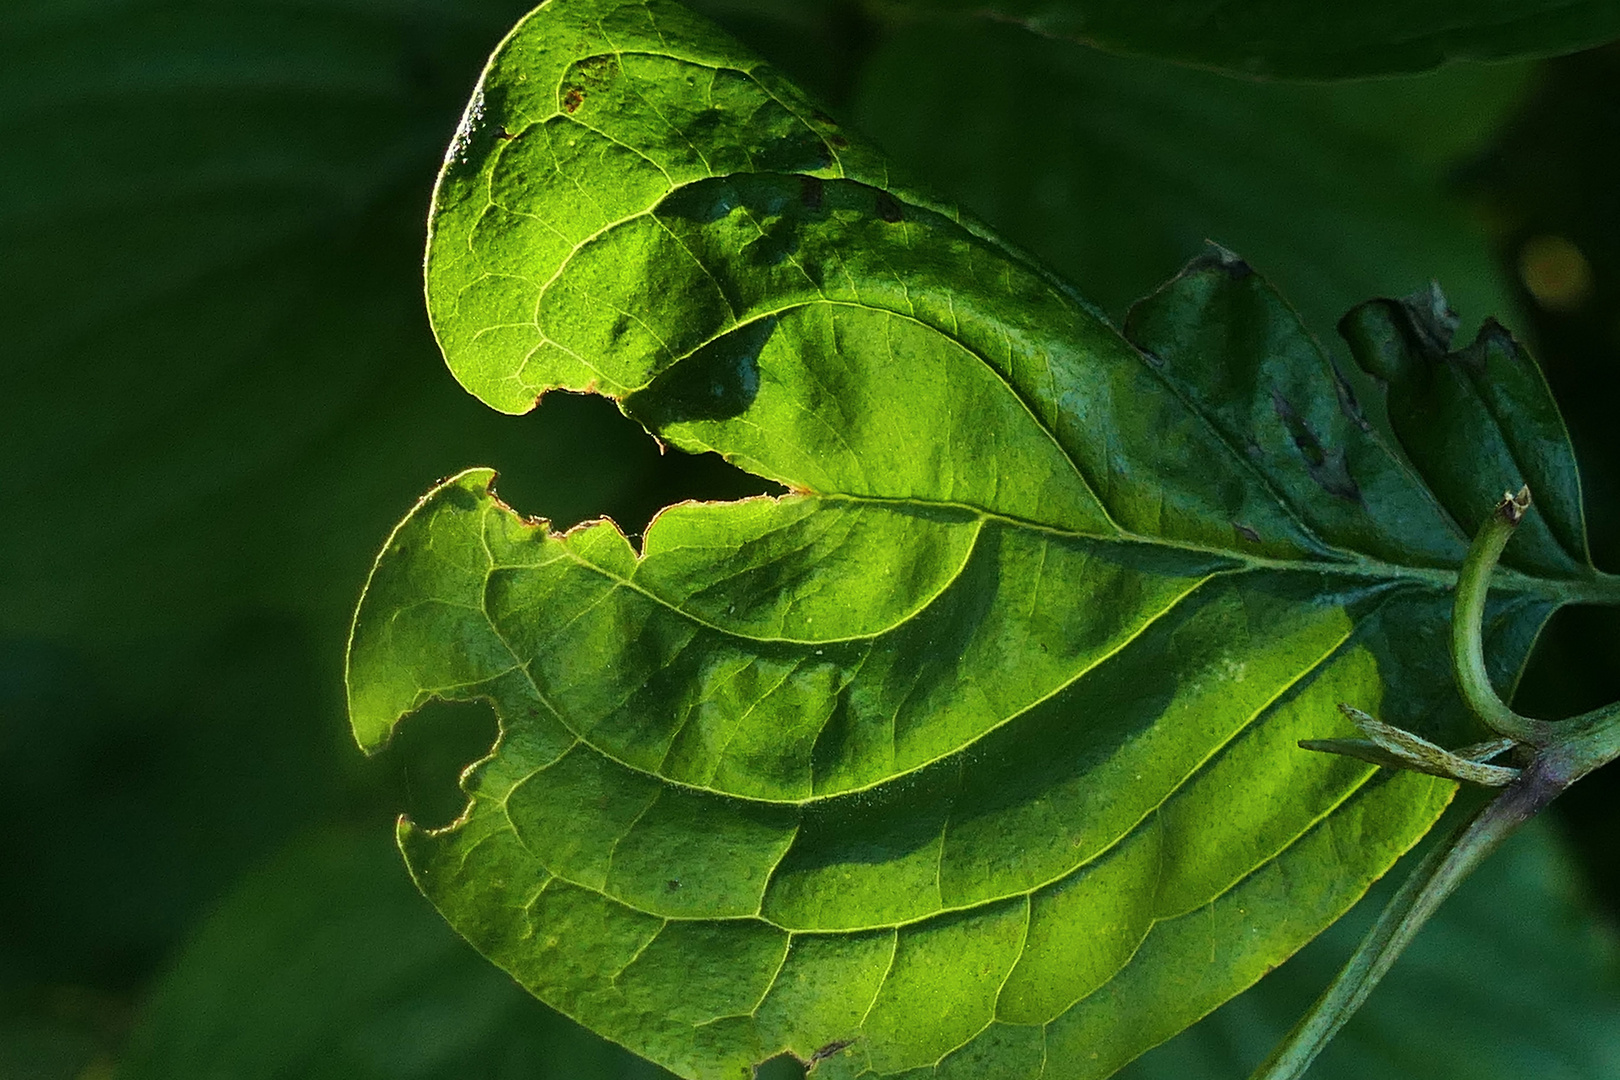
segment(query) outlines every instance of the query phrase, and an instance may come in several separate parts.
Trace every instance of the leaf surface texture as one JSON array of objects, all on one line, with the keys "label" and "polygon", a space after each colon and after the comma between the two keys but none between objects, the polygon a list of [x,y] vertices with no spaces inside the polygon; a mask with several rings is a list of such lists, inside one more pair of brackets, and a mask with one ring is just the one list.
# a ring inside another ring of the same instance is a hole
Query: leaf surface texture
[{"label": "leaf surface texture", "polygon": [[1296,739],[1341,734],[1340,699],[1445,741],[1472,735],[1444,661],[1449,591],[1471,531],[1501,488],[1529,481],[1543,511],[1510,548],[1489,631],[1498,677],[1509,685],[1549,612],[1602,586],[1589,563],[1569,441],[1532,360],[1495,324],[1454,352],[1444,305],[1432,298],[1364,305],[1345,320],[1356,366],[1335,365],[1261,276],[1217,248],[1133,309],[1121,333],[1059,280],[969,217],[892,176],[882,156],[723,34],[674,4],[552,0],[521,23],[493,57],[450,148],[434,203],[427,272],[430,315],[454,374],[491,407],[518,414],[555,388],[606,394],[668,445],[725,458],[790,490],[786,497],[669,507],[634,544],[609,520],[556,534],[498,501],[489,469],[461,473],[427,495],[382,551],[356,618],[348,668],[352,722],[363,747],[381,748],[400,718],[433,697],[491,701],[502,740],[467,777],[468,811],[447,830],[400,829],[414,878],[460,932],[544,1001],[684,1077],[730,1077],[786,1049],[830,1076],[1103,1077],[1244,988],[1335,919],[1436,819],[1452,786],[1295,749]]}]

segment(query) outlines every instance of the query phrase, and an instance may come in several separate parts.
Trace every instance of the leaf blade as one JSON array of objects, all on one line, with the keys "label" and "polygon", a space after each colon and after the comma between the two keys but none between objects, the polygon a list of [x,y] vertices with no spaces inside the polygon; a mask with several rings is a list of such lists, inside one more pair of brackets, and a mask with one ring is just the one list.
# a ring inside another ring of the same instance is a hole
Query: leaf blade
[{"label": "leaf blade", "polygon": [[[385,547],[356,618],[349,678],[357,737],[375,749],[401,714],[434,696],[490,699],[503,739],[464,782],[472,801],[458,825],[434,834],[403,825],[400,840],[419,885],[470,940],[546,1001],[686,1076],[722,1076],[787,1050],[863,1076],[991,1060],[1014,1076],[1033,1066],[1029,1029],[1086,1040],[1098,1057],[1065,1056],[1062,1075],[1101,1076],[1241,989],[1339,914],[1440,814],[1453,788],[1432,778],[1376,777],[1367,764],[1296,750],[1298,739],[1346,731],[1333,706],[1347,696],[1439,739],[1470,732],[1441,650],[1423,645],[1444,622],[1458,541],[1386,431],[1345,407],[1343,380],[1264,282],[1220,260],[1196,263],[1147,302],[1128,341],[1062,284],[958,213],[887,180],[872,152],[789,99],[766,69],[667,4],[552,0],[516,30],[488,69],[442,182],[428,267],[430,311],[454,371],[494,407],[517,412],[554,387],[601,391],[679,448],[717,452],[792,489],[784,498],[677,508],[653,521],[638,551],[610,521],[555,534],[500,504],[487,469],[460,474],[431,492]],[[514,191],[538,221],[574,205],[558,177],[641,204],[564,246],[536,242],[543,282],[508,274],[515,253],[477,241],[477,217]],[[585,116],[667,179],[624,185],[617,153],[564,165],[528,189],[501,179],[514,145]],[[1561,566],[1565,576],[1520,575],[1493,609],[1493,662],[1511,675],[1548,614],[1589,571]],[[1213,351],[1155,333],[1155,311],[1171,329],[1208,322],[1232,331]],[[1166,370],[1181,351],[1216,355],[1242,387],[1196,381],[1220,372]],[[1124,1003],[1159,1024],[1097,1030]],[[665,24],[692,35],[637,68]],[[763,118],[757,130],[723,116],[742,102]],[[1246,913],[1249,902],[1270,912],[1261,944]],[[532,312],[516,342],[502,332],[512,311]],[[1204,959],[1193,940],[1231,950],[1227,964]],[[541,89],[515,87],[532,52]],[[1277,378],[1299,384],[1284,409],[1270,390]],[[1101,897],[1091,910],[1062,905],[1066,894]],[[1247,455],[1245,429],[1278,452]],[[1311,905],[1283,903],[1305,880]]]}]

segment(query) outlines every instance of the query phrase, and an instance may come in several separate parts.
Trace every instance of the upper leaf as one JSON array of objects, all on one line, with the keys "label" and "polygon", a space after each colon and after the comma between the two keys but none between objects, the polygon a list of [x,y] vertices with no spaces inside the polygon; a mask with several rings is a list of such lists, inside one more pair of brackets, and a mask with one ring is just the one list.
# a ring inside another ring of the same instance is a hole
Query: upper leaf
[{"label": "upper leaf", "polygon": [[[197,641],[266,611],[306,617],[324,651],[343,638],[354,581],[423,475],[440,475],[467,461],[565,461],[567,433],[543,437],[454,395],[419,316],[420,283],[413,269],[424,202],[444,139],[489,48],[528,6],[512,0],[318,0],[292,8],[278,0],[221,5],[172,0],[88,4],[11,0],[0,24],[0,135],[8,162],[0,172],[0,294],[6,372],[0,407],[7,470],[0,482],[0,637],[62,641],[89,648],[126,690],[164,670]],[[604,454],[596,498],[631,469]]]},{"label": "upper leaf", "polygon": [[1620,8],[1606,0],[1372,0],[1346,4],[1324,4],[1287,0],[1178,0],[1151,4],[1112,0],[902,0],[918,9],[995,14],[1044,33],[1131,55],[1154,56],[1246,75],[1307,79],[1350,78],[1428,70],[1452,61],[1487,61],[1557,55],[1598,45],[1620,36]]},{"label": "upper leaf", "polygon": [[994,224],[1000,234],[1036,254],[1107,312],[1118,313],[1173,274],[1205,237],[1241,252],[1285,294],[1307,324],[1326,332],[1347,309],[1369,296],[1407,294],[1438,277],[1460,311],[1508,317],[1513,303],[1478,215],[1459,204],[1450,181],[1460,158],[1475,155],[1521,97],[1532,65],[1470,65],[1412,77],[1327,84],[1282,83],[1232,78],[1179,65],[1112,56],[996,23],[961,21],[916,24],[890,36],[866,64],[851,106],[856,120],[891,156]]},{"label": "upper leaf", "polygon": [[606,393],[668,444],[723,456],[792,490],[783,498],[671,507],[649,526],[638,550],[607,520],[555,535],[495,500],[488,469],[462,473],[425,497],[384,548],[356,617],[349,668],[351,719],[362,746],[380,748],[402,716],[432,697],[491,700],[503,726],[498,747],[464,782],[473,799],[461,821],[437,833],[402,824],[401,841],[417,882],[464,935],[548,1003],[684,1076],[727,1077],[786,1048],[834,1075],[1103,1076],[1240,990],[1334,919],[1433,822],[1451,785],[1295,749],[1296,739],[1341,731],[1333,704],[1346,698],[1441,740],[1470,735],[1443,648],[1451,582],[1477,515],[1470,488],[1483,451],[1488,486],[1535,485],[1546,520],[1516,537],[1490,623],[1493,663],[1509,682],[1551,609],[1600,587],[1585,557],[1577,479],[1566,436],[1532,362],[1498,329],[1456,354],[1430,301],[1364,307],[1351,323],[1360,371],[1335,367],[1262,278],[1222,251],[1201,259],[1133,311],[1123,337],[1065,286],[971,220],[892,180],[880,156],[711,26],[668,2],[553,0],[522,22],[493,58],[450,150],[435,202],[427,271],[430,315],[457,378],[492,406],[516,413],[555,387]]}]

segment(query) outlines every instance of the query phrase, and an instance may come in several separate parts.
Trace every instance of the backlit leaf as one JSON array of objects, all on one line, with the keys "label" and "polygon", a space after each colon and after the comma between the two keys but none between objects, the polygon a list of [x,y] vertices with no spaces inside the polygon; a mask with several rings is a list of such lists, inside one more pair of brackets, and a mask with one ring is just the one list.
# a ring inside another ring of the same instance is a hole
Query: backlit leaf
[{"label": "backlit leaf", "polygon": [[[1617,999],[1613,936],[1591,915],[1577,870],[1552,823],[1537,822],[1514,837],[1446,902],[1367,1002],[1309,1071],[1314,1080],[1512,1080],[1529,1075],[1550,1080],[1600,1080],[1620,1070],[1620,1003]],[[1400,880],[1382,881],[1356,909],[1272,975],[1188,1031],[1139,1059],[1120,1074],[1123,1080],[1223,1080],[1243,1076],[1290,1027],[1338,969]]]},{"label": "backlit leaf", "polygon": [[668,444],[725,458],[790,490],[784,497],[669,507],[635,545],[608,520],[555,534],[495,499],[490,470],[467,471],[432,490],[387,542],[356,617],[349,664],[351,720],[362,747],[380,749],[401,717],[432,698],[489,700],[502,725],[496,750],[466,776],[467,813],[438,832],[402,823],[400,841],[418,884],[462,934],[547,1003],[685,1077],[733,1077],[786,1049],[828,1076],[1103,1077],[1237,993],[1340,915],[1436,819],[1452,785],[1296,749],[1297,738],[1349,734],[1341,699],[1447,744],[1475,734],[1452,690],[1444,646],[1454,569],[1489,502],[1478,491],[1530,482],[1542,509],[1511,547],[1488,629],[1497,677],[1511,684],[1540,625],[1558,604],[1613,591],[1589,566],[1569,442],[1532,360],[1494,323],[1468,348],[1449,352],[1450,318],[1432,297],[1362,306],[1347,321],[1358,369],[1336,367],[1260,275],[1216,249],[1133,309],[1122,335],[1066,286],[966,216],[893,179],[881,156],[719,31],[672,3],[554,0],[524,20],[492,59],[448,154],[435,201],[427,272],[430,315],[456,377],[493,408],[517,413],[554,388],[606,394]]}]

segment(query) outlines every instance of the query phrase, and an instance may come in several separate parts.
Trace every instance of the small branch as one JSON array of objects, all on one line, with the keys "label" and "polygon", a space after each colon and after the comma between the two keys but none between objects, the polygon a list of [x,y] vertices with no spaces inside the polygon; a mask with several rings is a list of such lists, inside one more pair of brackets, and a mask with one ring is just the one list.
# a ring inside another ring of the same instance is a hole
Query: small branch
[{"label": "small branch", "polygon": [[1490,787],[1507,785],[1521,774],[1518,768],[1489,764],[1490,760],[1518,745],[1512,739],[1502,738],[1451,751],[1410,732],[1381,722],[1367,714],[1346,704],[1340,704],[1340,710],[1368,736],[1364,739],[1340,739],[1300,740],[1300,748],[1354,757],[1381,766],[1418,772]]}]

